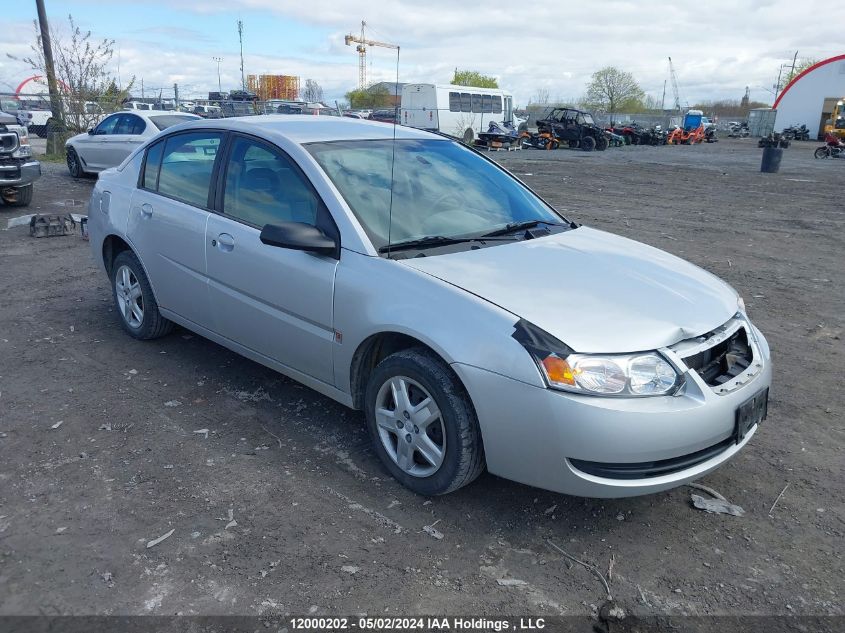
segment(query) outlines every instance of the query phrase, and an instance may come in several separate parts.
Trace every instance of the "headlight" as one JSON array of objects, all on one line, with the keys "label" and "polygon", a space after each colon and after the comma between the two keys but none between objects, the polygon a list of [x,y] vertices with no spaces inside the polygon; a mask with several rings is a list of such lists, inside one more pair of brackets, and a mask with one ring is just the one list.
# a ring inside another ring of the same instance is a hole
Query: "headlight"
[{"label": "headlight", "polygon": [[626,354],[585,354],[573,353],[571,349],[547,333],[524,321],[520,321],[513,336],[522,344],[535,360],[549,387],[562,390],[594,395],[628,397],[662,396],[675,393],[681,384],[680,376],[674,367],[657,352]]},{"label": "headlight", "polygon": [[744,314],[746,313],[746,308],[744,300],[741,296],[737,296],[737,305],[738,311]]}]

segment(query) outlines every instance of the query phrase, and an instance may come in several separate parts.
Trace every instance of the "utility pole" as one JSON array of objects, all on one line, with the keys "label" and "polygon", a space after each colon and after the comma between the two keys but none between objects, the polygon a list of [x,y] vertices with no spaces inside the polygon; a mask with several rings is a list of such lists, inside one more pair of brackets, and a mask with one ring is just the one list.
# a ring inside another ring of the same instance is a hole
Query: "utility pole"
[{"label": "utility pole", "polygon": [[220,71],[220,65],[224,58],[215,56],[211,58],[217,63],[218,85],[218,92],[222,92],[221,76]]},{"label": "utility pole", "polygon": [[664,82],[663,91],[661,101],[661,110],[664,110],[665,102],[665,98],[667,81],[665,78]]},{"label": "utility pole", "polygon": [[144,80],[142,76],[141,81],[141,99],[143,102],[144,98]]},{"label": "utility pole", "polygon": [[36,4],[41,37],[44,60],[51,106],[52,117],[64,128],[62,106],[58,90],[54,66],[49,28],[44,1],[45,0],[36,0]]},{"label": "utility pole", "polygon": [[242,90],[245,91],[246,87],[244,75],[243,46],[243,22],[240,20],[238,20],[238,29],[240,44],[240,68],[242,80]]},{"label": "utility pole", "polygon": [[175,110],[178,111],[179,109],[179,97],[178,84],[174,82],[173,86],[174,90],[174,100]]},{"label": "utility pole", "polygon": [[798,51],[796,51],[793,60],[790,73],[790,80],[794,78],[795,66],[797,61]]}]

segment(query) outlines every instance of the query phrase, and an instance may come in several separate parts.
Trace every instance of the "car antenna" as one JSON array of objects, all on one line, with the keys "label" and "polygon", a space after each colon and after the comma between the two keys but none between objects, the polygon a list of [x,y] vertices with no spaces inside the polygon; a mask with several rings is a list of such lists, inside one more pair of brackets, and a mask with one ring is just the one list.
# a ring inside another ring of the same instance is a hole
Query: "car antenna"
[{"label": "car antenna", "polygon": [[[390,192],[389,209],[388,230],[387,259],[390,259],[392,220],[393,192],[394,186],[395,151],[396,141],[396,130],[398,123],[397,109],[394,103],[393,110],[394,114],[393,119],[393,136],[391,150],[391,171]],[[399,86],[399,71],[400,47],[396,45],[396,71],[394,88],[393,93],[398,92]]]}]

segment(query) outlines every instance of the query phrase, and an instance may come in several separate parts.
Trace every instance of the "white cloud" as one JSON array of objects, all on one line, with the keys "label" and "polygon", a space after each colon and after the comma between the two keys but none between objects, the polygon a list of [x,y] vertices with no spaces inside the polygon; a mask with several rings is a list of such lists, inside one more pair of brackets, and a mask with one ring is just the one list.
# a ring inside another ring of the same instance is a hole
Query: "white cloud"
[{"label": "white cloud", "polygon": [[[788,62],[797,49],[800,57],[821,58],[840,53],[841,25],[835,20],[823,20],[832,5],[818,0],[807,0],[798,7],[788,0],[722,0],[674,5],[656,0],[585,2],[494,1],[483,4],[455,2],[451,0],[399,0],[390,2],[319,0],[147,0],[150,13],[161,17],[156,26],[141,25],[121,39],[121,75],[143,77],[146,85],[169,88],[175,80],[184,85],[183,91],[204,92],[217,86],[216,67],[207,51],[206,34],[168,21],[168,9],[176,8],[202,14],[217,13],[241,17],[248,28],[257,11],[277,16],[281,24],[302,23],[327,33],[313,43],[311,55],[287,49],[281,36],[273,54],[245,49],[247,72],[284,72],[317,79],[329,97],[337,97],[356,85],[357,59],[353,49],[343,45],[343,33],[353,30],[363,17],[372,27],[369,36],[401,45],[400,81],[448,81],[455,67],[474,69],[497,77],[501,85],[514,91],[517,102],[523,104],[541,87],[553,96],[578,97],[593,71],[610,64],[632,72],[646,91],[659,99],[668,75],[668,56],[673,56],[683,101],[741,97],[748,85],[754,99],[767,100],[780,64]],[[375,48],[369,54],[372,80],[393,80],[396,73],[394,52]],[[163,29],[184,31],[178,48],[151,54],[145,33]],[[222,54],[226,61],[222,70],[224,88],[241,82],[234,41]],[[17,28],[0,32],[0,51],[29,46]],[[11,84],[12,63],[0,59],[0,80]],[[667,102],[671,102],[671,86],[667,86]],[[32,37],[27,24],[23,35]]]}]

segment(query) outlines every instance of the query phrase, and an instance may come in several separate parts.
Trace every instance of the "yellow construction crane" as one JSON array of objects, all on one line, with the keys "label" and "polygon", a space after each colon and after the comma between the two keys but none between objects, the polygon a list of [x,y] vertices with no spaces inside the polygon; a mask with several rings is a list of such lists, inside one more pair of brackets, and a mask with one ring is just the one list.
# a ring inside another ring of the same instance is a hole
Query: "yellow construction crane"
[{"label": "yellow construction crane", "polygon": [[345,44],[350,46],[353,42],[357,44],[356,50],[359,55],[359,75],[358,88],[361,90],[368,88],[367,78],[366,61],[366,54],[367,46],[371,47],[376,46],[398,50],[400,47],[397,45],[371,40],[365,39],[365,31],[366,23],[362,19],[360,37],[356,36],[351,33],[345,36]]}]

